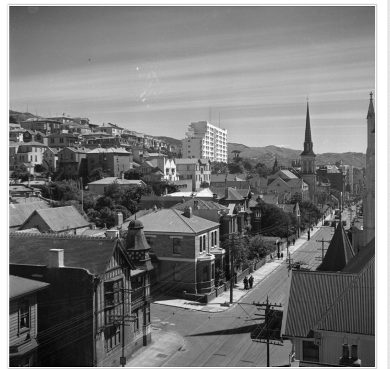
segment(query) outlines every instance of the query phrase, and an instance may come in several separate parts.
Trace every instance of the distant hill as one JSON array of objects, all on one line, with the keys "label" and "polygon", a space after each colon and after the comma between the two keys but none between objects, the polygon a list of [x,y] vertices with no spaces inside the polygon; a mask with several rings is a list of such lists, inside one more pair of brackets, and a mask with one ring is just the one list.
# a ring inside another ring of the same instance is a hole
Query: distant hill
[{"label": "distant hill", "polygon": [[11,110],[9,110],[9,116],[11,116],[15,119],[18,124],[20,124],[20,122],[24,121],[30,118],[41,118],[41,117],[34,115],[28,112],[24,112],[24,113]]},{"label": "distant hill", "polygon": [[160,139],[170,144],[175,146],[180,147],[182,146],[182,141],[180,140],[169,137],[163,136],[154,136],[158,139]]},{"label": "distant hill", "polygon": [[[261,162],[267,166],[272,167],[276,157],[279,164],[287,167],[291,165],[292,160],[300,158],[301,150],[297,150],[270,145],[265,147],[249,147],[242,144],[234,143],[228,143],[228,158],[230,159],[234,157],[234,153],[231,152],[235,150],[240,151],[239,156],[249,158]],[[348,152],[344,153],[325,153],[316,155],[316,163],[320,165],[334,164],[338,161],[352,166],[361,168],[366,166],[366,155],[362,153]]]}]

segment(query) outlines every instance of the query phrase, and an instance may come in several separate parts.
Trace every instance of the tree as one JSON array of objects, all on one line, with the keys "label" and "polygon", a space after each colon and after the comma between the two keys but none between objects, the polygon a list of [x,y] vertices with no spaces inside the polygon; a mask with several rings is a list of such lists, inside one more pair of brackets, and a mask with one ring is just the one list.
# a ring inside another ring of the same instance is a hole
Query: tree
[{"label": "tree", "polygon": [[262,235],[266,236],[285,237],[287,234],[287,230],[290,223],[290,218],[288,214],[281,209],[274,205],[265,203],[264,201],[260,201],[259,204],[262,216],[261,221]]},{"label": "tree", "polygon": [[259,176],[263,178],[267,178],[271,173],[271,169],[269,168],[264,164],[259,162],[259,163],[256,164],[254,169]]},{"label": "tree", "polygon": [[18,179],[19,179],[22,181],[28,181],[31,175],[30,174],[27,170],[25,166],[16,166],[14,170],[12,174],[11,173],[11,178]]},{"label": "tree", "polygon": [[200,184],[200,188],[209,188],[210,186],[210,184],[206,181],[204,181]]},{"label": "tree", "polygon": [[211,163],[211,174],[225,174],[225,173],[227,170],[227,163],[214,161],[212,162]]},{"label": "tree", "polygon": [[173,183],[160,181],[162,182],[146,182],[148,185],[152,187],[152,191],[156,196],[160,196],[166,194],[177,192],[178,192],[178,186]]},{"label": "tree", "polygon": [[255,235],[255,236],[250,237],[248,242],[249,248],[249,257],[251,260],[256,259],[260,259],[265,257],[269,254],[275,251],[276,247],[274,243],[272,244],[268,242],[268,243],[264,240],[263,236],[259,235]]},{"label": "tree", "polygon": [[108,173],[103,171],[104,170],[100,167],[93,169],[92,171],[88,177],[88,182],[92,182],[103,179],[103,178],[108,177]]},{"label": "tree", "polygon": [[230,174],[237,174],[244,173],[244,168],[241,164],[235,163],[228,163],[228,169]]},{"label": "tree", "polygon": [[14,116],[10,115],[9,118],[9,123],[18,124],[18,122]]},{"label": "tree", "polygon": [[141,180],[143,176],[142,175],[140,172],[134,169],[130,169],[125,172],[124,173],[124,178],[128,180]]}]

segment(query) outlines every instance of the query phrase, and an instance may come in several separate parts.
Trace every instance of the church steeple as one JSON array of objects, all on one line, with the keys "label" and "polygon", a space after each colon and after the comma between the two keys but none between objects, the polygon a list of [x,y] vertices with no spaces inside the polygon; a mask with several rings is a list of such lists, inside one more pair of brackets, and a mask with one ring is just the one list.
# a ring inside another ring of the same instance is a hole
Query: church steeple
[{"label": "church steeple", "polygon": [[301,155],[313,154],[314,156],[313,148],[313,144],[311,136],[310,116],[309,109],[309,105],[307,100],[307,107],[306,120],[305,137],[304,146],[304,150]]}]

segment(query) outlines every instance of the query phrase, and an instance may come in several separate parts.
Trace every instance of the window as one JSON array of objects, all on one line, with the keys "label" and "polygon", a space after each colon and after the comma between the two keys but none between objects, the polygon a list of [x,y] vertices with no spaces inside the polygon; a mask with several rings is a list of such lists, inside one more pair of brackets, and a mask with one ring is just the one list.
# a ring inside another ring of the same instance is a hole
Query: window
[{"label": "window", "polygon": [[74,159],[74,156],[72,152],[70,155],[71,160],[72,159]]},{"label": "window", "polygon": [[104,283],[104,295],[105,317],[105,323],[106,327],[105,336],[107,344],[107,350],[111,350],[119,344],[120,344],[121,334],[121,327],[117,317],[121,315],[123,311],[122,296],[123,282],[123,278],[118,279],[113,281],[109,281]]},{"label": "window", "polygon": [[139,309],[136,309],[134,312],[134,332],[137,332],[139,329]]},{"label": "window", "polygon": [[59,140],[60,143],[63,143],[64,141],[63,137],[62,139],[61,137]]},{"label": "window", "polygon": [[29,302],[28,300],[24,300],[20,302],[19,307],[19,331],[29,330],[30,326],[30,307]]},{"label": "window", "polygon": [[174,238],[172,239],[173,241],[173,254],[175,254],[180,255],[181,253],[181,248],[180,239],[178,238]]},{"label": "window", "polygon": [[170,174],[169,173],[169,168],[166,168],[166,175]]},{"label": "window", "polygon": [[209,266],[205,266],[204,268],[203,266],[202,280],[204,281],[208,281],[209,279]]},{"label": "window", "polygon": [[203,239],[203,251],[207,250],[206,249],[206,237],[204,234]]},{"label": "window", "polygon": [[50,143],[54,143],[54,138],[51,138],[50,141]]},{"label": "window", "polygon": [[216,265],[212,264],[212,279],[215,279],[215,266]]},{"label": "window", "polygon": [[315,345],[313,341],[303,341],[303,361],[306,361],[319,362],[319,346]]}]

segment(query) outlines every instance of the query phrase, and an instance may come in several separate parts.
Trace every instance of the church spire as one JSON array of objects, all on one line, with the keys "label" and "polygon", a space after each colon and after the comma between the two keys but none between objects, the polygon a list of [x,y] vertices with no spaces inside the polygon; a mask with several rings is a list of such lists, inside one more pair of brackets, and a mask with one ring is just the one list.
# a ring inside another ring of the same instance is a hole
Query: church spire
[{"label": "church spire", "polygon": [[375,115],[373,103],[373,99],[372,98],[373,94],[371,91],[370,96],[370,100],[368,112],[367,117],[368,120],[370,117],[374,117]]},{"label": "church spire", "polygon": [[307,100],[307,105],[306,124],[305,133],[304,150],[302,153],[303,155],[310,154],[314,154],[313,149],[313,144],[311,136],[310,116],[309,109],[309,104]]}]

